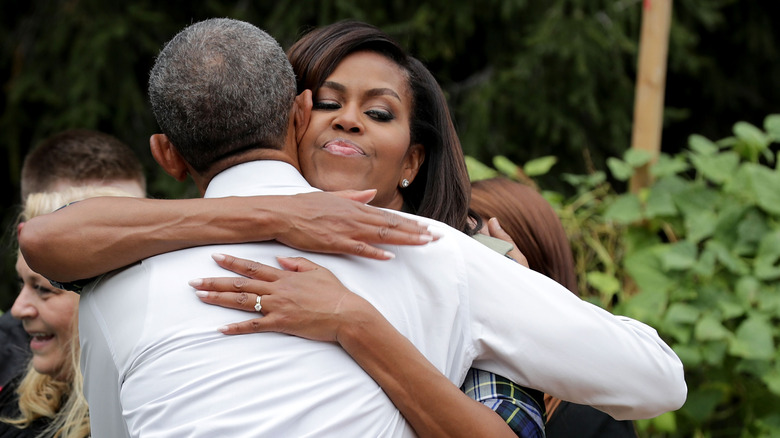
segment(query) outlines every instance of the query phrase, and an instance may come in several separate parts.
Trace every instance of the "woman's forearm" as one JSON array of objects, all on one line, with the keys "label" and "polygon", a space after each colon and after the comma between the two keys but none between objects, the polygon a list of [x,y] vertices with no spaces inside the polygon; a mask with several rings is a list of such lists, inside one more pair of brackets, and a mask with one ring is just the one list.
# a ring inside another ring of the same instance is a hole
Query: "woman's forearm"
[{"label": "woman's forearm", "polygon": [[370,191],[345,191],[333,193],[316,192],[287,196],[263,196],[173,200],[159,200],[119,197],[90,198],[70,205],[53,213],[36,217],[24,225],[19,235],[20,246],[32,269],[52,280],[66,282],[89,278],[127,265],[147,257],[187,247],[219,243],[259,242],[275,239],[282,243],[299,249],[317,252],[348,254],[383,260],[394,256],[373,244],[420,245],[435,239],[425,225],[390,212],[364,205],[374,194]]},{"label": "woman's forearm", "polygon": [[53,213],[36,217],[25,224],[19,234],[20,247],[31,268],[50,279],[63,282],[89,278],[127,265],[147,257],[182,248],[216,242],[229,243],[242,241],[249,227],[254,228],[255,240],[269,240],[274,236],[262,235],[264,230],[273,230],[274,215],[255,207],[251,218],[236,198],[171,200],[158,200],[135,198],[103,197],[88,199],[72,204]]},{"label": "woman's forearm", "polygon": [[425,357],[382,316],[363,319],[345,327],[339,337],[338,342],[366,372],[379,384],[420,437],[516,437],[514,433],[501,417],[486,406],[468,397],[431,364]]}]

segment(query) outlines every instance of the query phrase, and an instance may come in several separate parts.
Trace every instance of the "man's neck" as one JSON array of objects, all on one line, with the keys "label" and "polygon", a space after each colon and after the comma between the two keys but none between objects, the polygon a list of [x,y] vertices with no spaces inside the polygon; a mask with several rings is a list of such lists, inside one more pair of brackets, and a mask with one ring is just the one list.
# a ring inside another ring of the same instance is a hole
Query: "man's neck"
[{"label": "man's neck", "polygon": [[202,196],[211,180],[219,173],[234,166],[244,163],[254,161],[278,161],[287,163],[291,165],[300,172],[300,168],[297,157],[297,144],[295,144],[294,138],[288,135],[284,147],[278,150],[274,149],[252,149],[236,156],[229,157],[212,165],[208,172],[199,174],[190,173],[197,186]]}]

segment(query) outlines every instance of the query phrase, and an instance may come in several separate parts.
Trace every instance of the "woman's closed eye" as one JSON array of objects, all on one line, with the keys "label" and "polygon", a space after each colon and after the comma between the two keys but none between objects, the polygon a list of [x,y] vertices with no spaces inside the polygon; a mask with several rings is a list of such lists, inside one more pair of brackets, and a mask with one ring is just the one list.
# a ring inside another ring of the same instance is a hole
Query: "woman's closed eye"
[{"label": "woman's closed eye", "polygon": [[365,112],[365,114],[375,120],[382,122],[390,121],[396,118],[391,112],[377,109],[373,109]]},{"label": "woman's closed eye", "polygon": [[327,101],[322,100],[313,102],[312,110],[336,110],[341,108],[341,105],[339,103],[332,101]]}]

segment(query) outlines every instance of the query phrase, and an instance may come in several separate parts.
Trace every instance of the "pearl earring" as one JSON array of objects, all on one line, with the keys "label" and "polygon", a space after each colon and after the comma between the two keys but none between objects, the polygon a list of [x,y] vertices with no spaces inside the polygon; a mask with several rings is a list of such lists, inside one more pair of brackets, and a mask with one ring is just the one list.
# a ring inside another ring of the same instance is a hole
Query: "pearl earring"
[{"label": "pearl earring", "polygon": [[404,178],[401,184],[402,188],[406,188],[410,185],[410,181],[408,179]]}]

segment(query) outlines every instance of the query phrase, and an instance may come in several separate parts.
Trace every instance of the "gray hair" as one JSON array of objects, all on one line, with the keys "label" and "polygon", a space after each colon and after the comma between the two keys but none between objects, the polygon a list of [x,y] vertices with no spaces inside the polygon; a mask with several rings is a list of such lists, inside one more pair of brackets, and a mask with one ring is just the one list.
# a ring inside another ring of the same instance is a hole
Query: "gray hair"
[{"label": "gray hair", "polygon": [[157,58],[149,78],[149,95],[153,112],[161,129],[188,163],[199,172],[207,171],[210,166],[221,159],[256,148],[281,148],[286,135],[290,111],[295,95],[295,77],[291,66],[278,42],[264,31],[248,23],[232,19],[209,19],[188,26],[167,43]]}]

